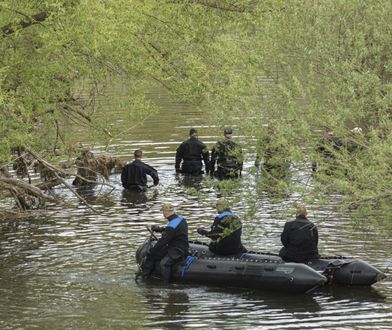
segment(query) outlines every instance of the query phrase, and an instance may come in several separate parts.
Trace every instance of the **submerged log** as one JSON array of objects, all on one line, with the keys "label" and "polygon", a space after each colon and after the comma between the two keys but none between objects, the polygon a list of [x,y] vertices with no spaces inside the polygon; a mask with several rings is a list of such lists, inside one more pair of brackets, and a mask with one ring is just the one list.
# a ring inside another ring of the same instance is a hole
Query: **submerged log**
[{"label": "submerged log", "polygon": [[14,198],[19,209],[24,210],[28,210],[32,209],[41,208],[45,203],[45,201],[54,201],[55,199],[53,196],[43,193],[42,190],[35,186],[24,181],[10,177],[0,176],[0,188],[8,190],[9,192]]}]

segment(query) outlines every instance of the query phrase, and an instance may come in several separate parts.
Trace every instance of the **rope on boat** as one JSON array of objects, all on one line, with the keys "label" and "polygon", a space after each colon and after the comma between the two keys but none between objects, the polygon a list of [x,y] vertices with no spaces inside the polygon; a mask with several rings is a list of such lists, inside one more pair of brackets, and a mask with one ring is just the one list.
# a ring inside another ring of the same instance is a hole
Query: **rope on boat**
[{"label": "rope on boat", "polygon": [[182,277],[184,277],[185,273],[190,267],[193,262],[197,259],[197,257],[191,256],[187,256],[184,266],[182,267],[181,276]]}]

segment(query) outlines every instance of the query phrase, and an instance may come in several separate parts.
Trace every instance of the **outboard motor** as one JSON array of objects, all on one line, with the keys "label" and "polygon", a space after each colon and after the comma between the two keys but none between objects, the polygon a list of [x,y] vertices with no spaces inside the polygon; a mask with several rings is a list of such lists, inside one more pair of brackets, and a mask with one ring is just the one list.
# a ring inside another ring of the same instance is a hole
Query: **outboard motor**
[{"label": "outboard motor", "polygon": [[151,230],[147,227],[151,235],[145,241],[137,250],[136,253],[136,260],[138,265],[141,266],[143,262],[146,257],[149,250],[154,246],[155,242],[157,239]]}]

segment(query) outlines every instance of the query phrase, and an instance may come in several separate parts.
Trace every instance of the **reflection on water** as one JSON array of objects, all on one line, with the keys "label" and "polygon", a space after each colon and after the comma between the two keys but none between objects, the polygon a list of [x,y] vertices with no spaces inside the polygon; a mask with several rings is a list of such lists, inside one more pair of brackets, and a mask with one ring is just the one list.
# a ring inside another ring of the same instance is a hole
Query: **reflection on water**
[{"label": "reflection on water", "polygon": [[[224,183],[208,177],[187,177],[174,173],[174,150],[187,136],[190,127],[198,128],[201,140],[211,147],[221,134],[220,130],[206,127],[201,114],[188,106],[171,103],[160,94],[164,108],[161,114],[147,120],[145,124],[114,141],[109,152],[125,161],[129,160],[133,150],[139,148],[144,150],[146,162],[158,170],[161,184],[141,194],[126,191],[122,188],[119,174],[110,176],[110,187],[99,184],[77,190],[99,213],[93,213],[70,192],[62,188],[55,189],[55,194],[66,199],[67,204],[49,207],[51,213],[29,220],[3,222],[0,229],[0,327],[4,329],[27,328],[53,329],[60,328],[93,329],[101,328],[136,329],[147,327],[157,329],[203,328],[245,329],[249,328],[268,329],[390,329],[392,290],[391,274],[392,258],[392,238],[382,238],[369,228],[352,227],[348,214],[334,214],[333,204],[340,204],[340,196],[334,196],[330,203],[318,209],[309,210],[309,215],[319,228],[321,254],[326,255],[345,255],[364,259],[387,273],[388,279],[370,288],[327,287],[307,295],[289,295],[243,289],[224,288],[175,284],[169,287],[162,287],[161,282],[135,281],[135,251],[147,236],[145,225],[166,224],[159,207],[164,201],[173,203],[179,213],[187,218],[191,239],[201,239],[195,231],[199,226],[210,227],[215,216],[214,203],[223,194],[233,203],[233,209],[243,220],[243,243],[251,250],[278,252],[281,244],[279,236],[286,220],[291,217],[285,214],[299,197],[283,187],[280,194],[256,186],[255,180],[263,180],[266,187],[274,185],[254,170],[254,157],[245,150],[243,178]],[[300,171],[294,172],[288,180],[306,181],[304,174]],[[109,108],[118,118],[117,125],[126,124],[115,111]],[[93,152],[99,153],[104,150],[104,146],[97,146]]]}]

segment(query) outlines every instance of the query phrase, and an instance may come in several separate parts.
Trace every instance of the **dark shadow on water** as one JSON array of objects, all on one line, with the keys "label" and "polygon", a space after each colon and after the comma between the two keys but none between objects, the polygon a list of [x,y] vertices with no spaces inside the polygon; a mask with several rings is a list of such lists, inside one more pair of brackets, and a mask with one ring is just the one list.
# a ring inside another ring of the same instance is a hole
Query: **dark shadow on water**
[{"label": "dark shadow on water", "polygon": [[[185,283],[187,284],[173,283],[165,287],[160,279],[148,278],[150,279],[142,279],[138,281],[138,285],[148,287],[156,293],[149,298],[157,300],[156,291],[154,290],[161,288],[163,292],[172,291],[173,296],[179,293],[185,294],[189,289],[197,291],[204,296],[206,301],[216,299],[217,295],[222,295],[222,297],[229,295],[233,297],[233,308],[238,308],[238,305],[244,304],[244,306],[251,303],[265,310],[272,309],[287,313],[304,313],[304,318],[310,317],[306,313],[313,313],[321,310],[320,306],[312,294],[297,294],[281,292],[257,290],[243,288],[231,287],[208,286],[197,284]],[[173,314],[180,306],[171,306]],[[225,302],[224,310],[230,308],[229,303]]]},{"label": "dark shadow on water", "polygon": [[260,305],[260,308],[267,309],[280,310],[286,313],[311,313],[320,311],[321,307],[315,299],[312,294],[297,294],[280,292],[257,290],[253,290],[237,288],[220,288],[212,287],[206,289],[207,293],[210,292],[216,293],[217,292],[227,293],[237,295],[246,301],[254,303],[256,305]]},{"label": "dark shadow on water", "polygon": [[193,188],[197,190],[198,190],[201,188],[201,184],[203,179],[203,175],[194,176],[190,175],[180,174],[177,173],[175,177],[178,184],[187,188]]},{"label": "dark shadow on water", "polygon": [[132,205],[143,204],[147,202],[148,201],[148,197],[146,193],[147,192],[138,192],[125,189],[124,188],[122,192],[121,205],[128,206]]},{"label": "dark shadow on water", "polygon": [[158,193],[157,189],[152,188],[152,189],[145,192],[138,192],[132,191],[125,189],[122,192],[122,197],[120,201],[120,205],[124,206],[124,207],[129,209],[136,210],[139,215],[149,209],[154,203],[150,203],[157,199]]},{"label": "dark shadow on water", "polygon": [[372,287],[358,286],[341,286],[336,285],[332,286],[326,286],[318,290],[317,293],[322,293],[320,294],[332,296],[333,300],[343,300],[341,299],[349,300],[353,302],[366,302],[383,303],[386,301],[386,297],[382,294]]},{"label": "dark shadow on water", "polygon": [[[154,327],[166,329],[183,329],[185,325],[185,321],[182,316],[189,311],[190,301],[188,294],[179,287],[175,285],[164,286],[157,283],[151,284],[155,281],[142,281],[146,284],[149,283],[148,286],[152,291],[144,294],[149,310],[157,312],[160,311],[153,317]],[[153,289],[162,288],[159,293]]]}]

